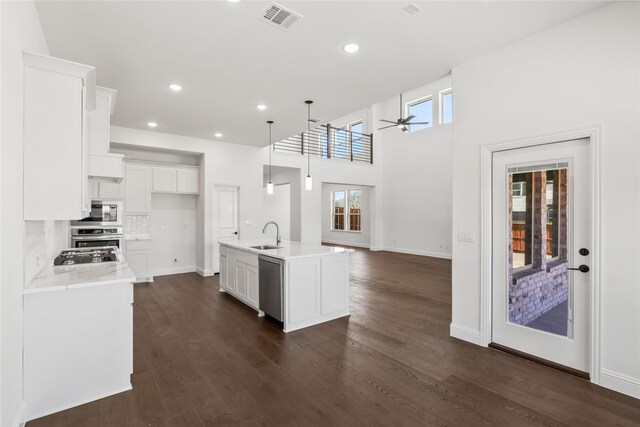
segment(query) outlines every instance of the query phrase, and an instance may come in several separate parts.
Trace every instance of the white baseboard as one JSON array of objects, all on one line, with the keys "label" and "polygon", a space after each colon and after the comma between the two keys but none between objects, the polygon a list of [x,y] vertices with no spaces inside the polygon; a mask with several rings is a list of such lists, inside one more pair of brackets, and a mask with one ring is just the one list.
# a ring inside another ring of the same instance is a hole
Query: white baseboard
[{"label": "white baseboard", "polygon": [[20,406],[20,410],[17,416],[17,418],[12,425],[14,426],[25,427],[26,424],[28,420],[27,419],[27,409],[26,402],[22,399]]},{"label": "white baseboard", "polygon": [[131,390],[132,390],[132,386],[130,382],[120,387],[105,393],[103,393],[86,398],[80,400],[75,402],[66,404],[58,408],[41,411],[37,413],[33,414],[29,414],[27,421],[30,421],[36,419],[59,412],[89,403],[98,400],[117,394]]},{"label": "white baseboard", "polygon": [[602,369],[600,375],[600,381],[599,385],[630,396],[640,399],[640,379],[635,378],[609,370]]},{"label": "white baseboard", "polygon": [[388,247],[380,247],[375,250],[380,250],[400,253],[416,255],[432,257],[446,259],[452,259],[452,255],[448,253],[435,252],[409,249],[402,248]]},{"label": "white baseboard", "polygon": [[476,330],[462,326],[451,323],[450,326],[450,336],[459,339],[478,345],[480,345],[480,331]]},{"label": "white baseboard", "polygon": [[367,244],[361,244],[349,242],[340,241],[332,240],[327,240],[323,239],[322,242],[323,243],[334,245],[339,245],[356,247],[370,249],[370,246]]},{"label": "white baseboard", "polygon": [[197,271],[195,266],[180,266],[178,267],[174,267],[158,269],[154,271],[154,276],[161,276],[168,275],[186,273],[193,272]]},{"label": "white baseboard", "polygon": [[213,276],[215,273],[210,269],[206,270],[200,267],[195,266],[195,272],[204,277]]}]

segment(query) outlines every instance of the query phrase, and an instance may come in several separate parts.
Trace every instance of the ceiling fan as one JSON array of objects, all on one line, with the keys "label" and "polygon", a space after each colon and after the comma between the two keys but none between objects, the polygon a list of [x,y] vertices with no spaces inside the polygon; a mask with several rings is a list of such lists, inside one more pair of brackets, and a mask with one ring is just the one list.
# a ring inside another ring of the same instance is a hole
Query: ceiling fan
[{"label": "ceiling fan", "polygon": [[406,118],[403,118],[403,111],[402,94],[400,94],[400,118],[395,121],[380,119],[380,121],[387,123],[391,123],[393,124],[377,129],[382,130],[393,127],[397,127],[401,129],[406,134],[409,130],[408,126],[412,125],[416,125],[429,124],[429,122],[410,122],[416,116],[412,115]]}]

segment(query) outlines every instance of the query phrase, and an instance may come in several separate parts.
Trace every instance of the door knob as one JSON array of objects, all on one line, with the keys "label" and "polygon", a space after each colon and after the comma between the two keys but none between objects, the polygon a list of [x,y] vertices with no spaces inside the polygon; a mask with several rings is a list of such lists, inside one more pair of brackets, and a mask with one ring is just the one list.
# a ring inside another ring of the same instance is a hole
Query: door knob
[{"label": "door knob", "polygon": [[236,231],[232,233],[235,235],[238,235],[238,232]]},{"label": "door knob", "polygon": [[589,255],[590,252],[589,251],[587,248],[582,248],[580,249],[579,250],[579,254],[583,256],[585,256]]},{"label": "door knob", "polygon": [[582,264],[584,265],[581,265],[577,268],[567,268],[567,270],[575,270],[579,271],[583,273],[586,273],[590,271],[590,268],[586,265]]}]

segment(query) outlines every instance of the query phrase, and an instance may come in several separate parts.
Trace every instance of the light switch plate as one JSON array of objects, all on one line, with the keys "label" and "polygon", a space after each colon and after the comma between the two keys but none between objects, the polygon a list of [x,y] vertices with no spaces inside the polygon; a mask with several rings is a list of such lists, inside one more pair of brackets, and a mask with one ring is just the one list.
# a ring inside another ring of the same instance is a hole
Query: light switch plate
[{"label": "light switch plate", "polygon": [[474,242],[475,240],[475,234],[473,230],[468,230],[460,229],[458,232],[458,241],[463,242]]}]

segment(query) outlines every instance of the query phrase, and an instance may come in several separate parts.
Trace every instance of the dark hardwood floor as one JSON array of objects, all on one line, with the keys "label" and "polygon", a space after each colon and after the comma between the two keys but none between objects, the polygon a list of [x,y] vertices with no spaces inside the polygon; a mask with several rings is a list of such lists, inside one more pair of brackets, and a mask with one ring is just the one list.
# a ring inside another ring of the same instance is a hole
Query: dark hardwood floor
[{"label": "dark hardwood floor", "polygon": [[640,425],[640,401],[599,387],[577,377],[496,350],[478,347],[449,337],[451,305],[450,261],[409,255],[359,250],[351,256],[351,316],[285,335],[277,323],[257,316],[255,312],[217,289],[217,277],[203,278],[194,273],[160,277],[153,284],[136,284],[134,318],[135,332],[133,390],[27,423],[28,427],[49,426],[204,426],[247,425],[284,426],[348,426],[371,425],[400,426],[545,426],[566,425],[577,426]]}]

